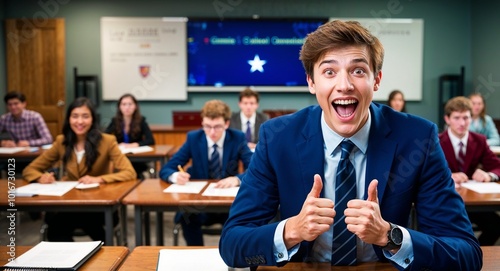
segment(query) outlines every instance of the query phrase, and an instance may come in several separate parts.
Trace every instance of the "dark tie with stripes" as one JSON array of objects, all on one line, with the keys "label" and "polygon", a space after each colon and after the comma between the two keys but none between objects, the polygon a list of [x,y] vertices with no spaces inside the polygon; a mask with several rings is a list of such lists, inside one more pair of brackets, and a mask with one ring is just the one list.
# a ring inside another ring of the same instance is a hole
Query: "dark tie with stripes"
[{"label": "dark tie with stripes", "polygon": [[252,138],[251,125],[250,121],[247,121],[247,127],[245,135],[247,142],[252,142]]},{"label": "dark tie with stripes", "polygon": [[464,163],[465,159],[465,151],[464,144],[461,142],[459,142],[459,149],[457,157],[458,167],[460,172],[464,172],[465,173]]},{"label": "dark tie with stripes", "polygon": [[220,179],[221,177],[221,172],[220,155],[217,149],[217,144],[214,144],[213,147],[213,151],[210,158],[209,163],[209,177],[212,179]]},{"label": "dark tie with stripes", "polygon": [[356,176],[354,167],[350,161],[349,156],[355,144],[348,140],[341,143],[341,157],[337,169],[335,185],[335,206],[336,214],[333,229],[332,255],[331,262],[332,265],[352,265],[356,264],[356,236],[346,229],[344,210],[346,209],[348,201],[356,198]]}]

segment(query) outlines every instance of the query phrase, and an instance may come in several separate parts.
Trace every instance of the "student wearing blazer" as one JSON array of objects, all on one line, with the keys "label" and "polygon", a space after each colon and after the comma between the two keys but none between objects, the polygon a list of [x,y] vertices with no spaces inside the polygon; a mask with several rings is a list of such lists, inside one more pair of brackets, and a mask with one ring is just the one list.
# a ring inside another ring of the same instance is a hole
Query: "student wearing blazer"
[{"label": "student wearing blazer", "polygon": [[[186,141],[173,157],[162,168],[160,172],[160,179],[172,183],[185,184],[191,179],[218,179],[217,186],[221,188],[239,186],[244,174],[239,174],[239,162],[243,162],[244,170],[248,167],[252,154],[248,147],[243,132],[229,128],[230,109],[228,105],[218,100],[212,100],[205,103],[201,113],[203,129],[188,132]],[[217,223],[224,223],[227,218],[227,213],[202,213],[198,214],[178,213],[175,221],[181,223],[184,237],[188,246],[202,246],[204,243],[201,229],[202,225],[211,225]],[[183,168],[191,160],[192,164],[185,173]]]},{"label": "student wearing blazer", "polygon": [[[90,101],[86,97],[78,98],[68,107],[63,128],[63,134],[58,136],[50,149],[45,151],[24,169],[23,176],[28,182],[51,183],[57,180],[54,173],[45,173],[60,161],[64,180],[70,180],[82,183],[108,183],[118,181],[130,181],[136,179],[136,174],[129,160],[120,150],[114,136],[101,133],[98,125],[94,108]],[[47,213],[45,219],[48,226],[48,241],[72,241],[72,235],[75,228],[81,228],[95,240],[104,240],[104,218],[102,213],[75,213],[62,212],[58,213]],[[112,163],[114,172],[110,171],[110,163]]]},{"label": "student wearing blazer", "polygon": [[[358,22],[334,20],[326,23],[307,36],[300,52],[300,58],[306,71],[309,91],[316,96],[319,106],[310,106],[293,114],[271,119],[261,126],[259,142],[232,206],[219,243],[220,255],[229,267],[241,267],[265,265],[284,266],[288,261],[309,262],[330,262],[334,265],[351,265],[358,262],[389,261],[400,270],[480,270],[482,266],[482,253],[469,221],[462,198],[456,191],[442,151],[439,145],[436,125],[419,117],[395,111],[386,106],[372,103],[373,93],[379,89],[382,77],[383,47],[379,40]],[[348,253],[336,255],[336,237],[346,237],[347,243],[354,241]],[[355,181],[348,185],[355,195],[347,198],[341,192],[337,197],[335,189],[346,187],[341,181],[352,180],[354,176]],[[418,230],[407,227],[412,205],[416,208]],[[346,168],[350,163],[355,172],[344,179],[340,167]],[[278,213],[282,221],[270,222]],[[339,202],[345,204],[343,209],[338,207]],[[349,256],[349,263],[342,262]],[[337,226],[344,229],[333,230]]]},{"label": "student wearing blazer", "polygon": [[[445,106],[445,114],[444,118],[448,128],[444,132],[439,135],[440,143],[451,171],[453,179],[457,188],[463,183],[472,180],[483,182],[498,181],[500,174],[500,160],[490,149],[487,143],[485,136],[480,134],[469,131],[472,111],[472,101],[465,97],[459,96],[449,100]],[[494,245],[500,236],[500,217],[494,212],[469,212],[468,214],[471,221],[476,224],[481,232],[478,238],[480,244],[484,246],[489,246]]]},{"label": "student wearing blazer", "polygon": [[[259,131],[260,127],[263,123],[269,119],[268,115],[263,113],[257,112],[259,105],[259,93],[249,88],[245,88],[240,94],[239,97],[239,101],[238,105],[241,111],[232,113],[230,121],[230,128],[232,128],[243,131],[247,140],[249,148],[253,150],[258,142],[259,140]],[[247,121],[250,126],[250,131],[247,131],[248,127]]]}]

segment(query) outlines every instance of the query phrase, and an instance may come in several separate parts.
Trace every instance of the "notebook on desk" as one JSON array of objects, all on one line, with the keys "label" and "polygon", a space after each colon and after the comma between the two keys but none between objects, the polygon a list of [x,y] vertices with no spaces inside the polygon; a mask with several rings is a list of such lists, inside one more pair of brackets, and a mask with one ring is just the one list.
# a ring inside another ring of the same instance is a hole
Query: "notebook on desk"
[{"label": "notebook on desk", "polygon": [[0,268],[5,271],[14,270],[76,270],[82,266],[86,261],[102,247],[103,243],[102,241],[81,242],[43,242],[43,241],[18,257]]}]

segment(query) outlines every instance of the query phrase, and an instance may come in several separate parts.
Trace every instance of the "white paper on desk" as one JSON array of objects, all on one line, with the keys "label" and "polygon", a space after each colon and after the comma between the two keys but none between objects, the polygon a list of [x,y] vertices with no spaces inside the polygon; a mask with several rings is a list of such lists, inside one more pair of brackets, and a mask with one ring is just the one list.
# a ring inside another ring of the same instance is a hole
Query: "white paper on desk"
[{"label": "white paper on desk", "polygon": [[171,184],[171,185],[162,191],[165,193],[188,193],[197,194],[206,186],[207,182],[208,181],[190,181],[183,185],[177,184]]},{"label": "white paper on desk", "polygon": [[160,249],[157,271],[178,271],[193,270],[216,271],[227,271],[228,267],[223,261],[217,248],[209,249]]},{"label": "white paper on desk", "polygon": [[32,183],[21,187],[16,188],[16,193],[23,194],[41,195],[50,196],[61,196],[63,195],[75,187],[79,183],[76,181],[59,181],[49,184]]},{"label": "white paper on desk", "polygon": [[500,153],[500,146],[490,146],[491,151],[495,153]]},{"label": "white paper on desk", "polygon": [[144,146],[129,148],[121,146],[120,145],[120,149],[124,154],[131,153],[133,154],[138,153],[150,152],[154,150],[152,147],[148,146]]},{"label": "white paper on desk", "polygon": [[239,189],[239,187],[224,188],[215,188],[216,183],[210,183],[206,190],[203,192],[202,196],[212,196],[231,197],[235,197]]},{"label": "white paper on desk", "polygon": [[500,193],[500,184],[492,182],[485,182],[467,181],[469,182],[461,183],[461,187],[462,186],[468,189],[482,194],[491,193]]},{"label": "white paper on desk", "polygon": [[10,154],[19,152],[27,150],[27,148],[25,147],[0,147],[0,153],[5,154]]}]

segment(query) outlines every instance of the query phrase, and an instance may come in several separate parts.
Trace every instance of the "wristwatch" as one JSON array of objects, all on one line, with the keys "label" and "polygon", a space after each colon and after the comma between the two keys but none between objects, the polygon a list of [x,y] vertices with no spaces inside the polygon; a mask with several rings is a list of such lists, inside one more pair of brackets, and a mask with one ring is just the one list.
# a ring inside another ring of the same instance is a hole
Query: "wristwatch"
[{"label": "wristwatch", "polygon": [[403,234],[401,229],[396,225],[389,222],[390,226],[390,229],[387,233],[388,241],[386,245],[382,247],[380,249],[389,250],[397,249],[401,248],[402,243],[403,239]]}]

